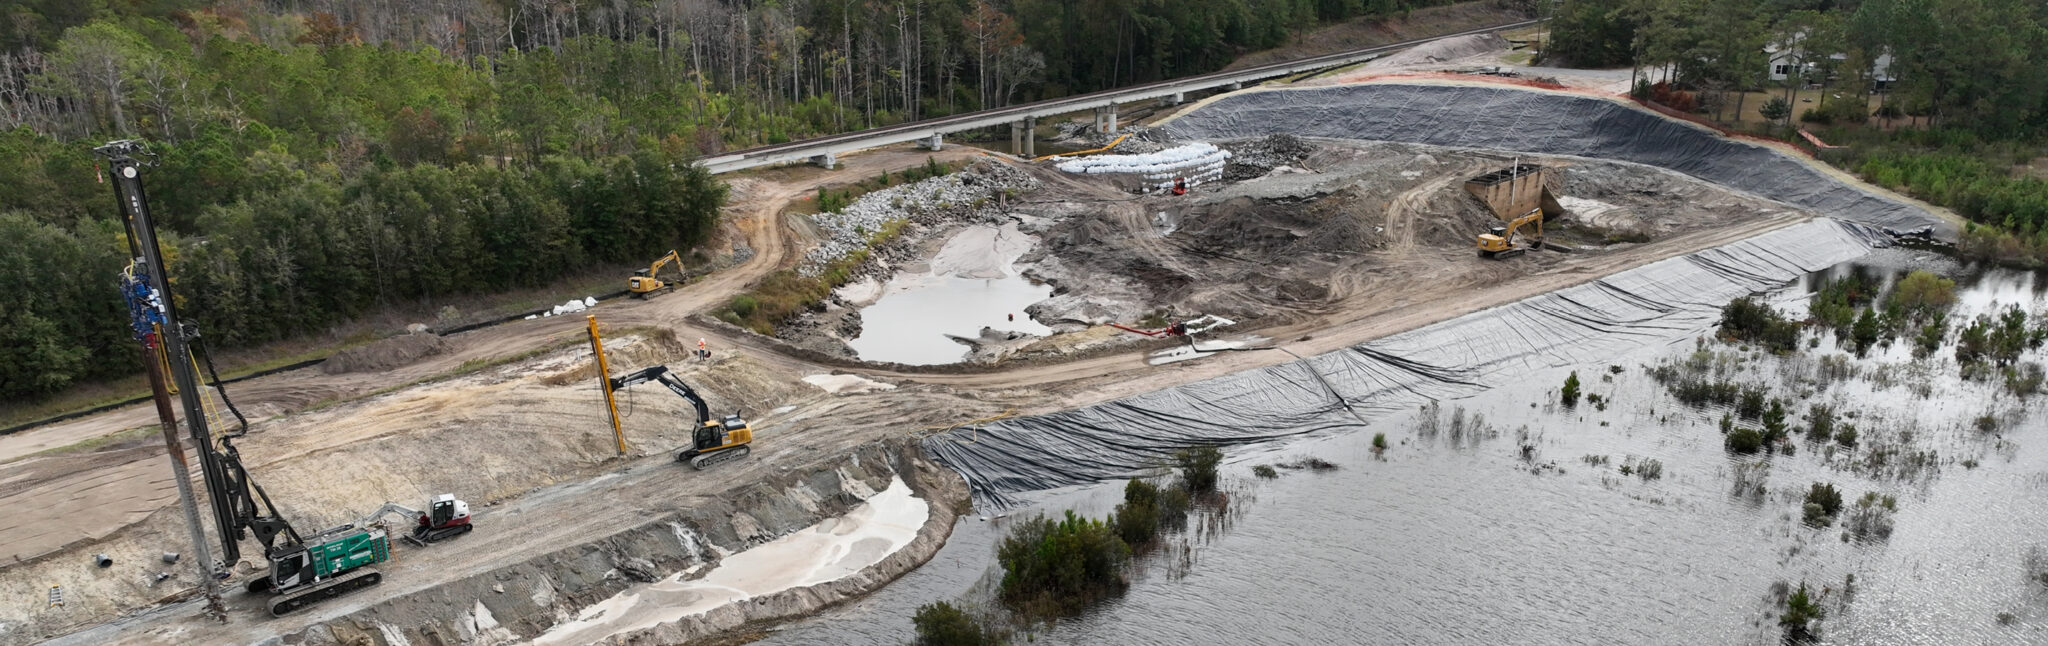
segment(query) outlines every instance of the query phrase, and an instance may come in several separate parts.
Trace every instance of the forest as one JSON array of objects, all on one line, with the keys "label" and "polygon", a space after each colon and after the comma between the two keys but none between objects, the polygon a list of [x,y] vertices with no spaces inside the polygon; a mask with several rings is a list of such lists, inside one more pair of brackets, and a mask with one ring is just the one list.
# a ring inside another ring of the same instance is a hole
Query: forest
[{"label": "forest", "polygon": [[[1950,208],[1973,223],[1961,246],[1972,255],[2032,266],[2048,265],[2048,182],[2019,170],[2042,156],[2048,133],[2048,15],[2048,4],[2023,0],[1564,0],[1555,10],[1549,59],[1581,66],[1635,67],[1647,78],[1672,78],[1668,88],[1639,88],[1637,96],[1693,110],[1726,123],[1738,120],[1749,90],[1773,95],[1763,115],[1780,123],[1763,125],[1763,133],[1790,138],[1792,126],[1812,128],[1843,149],[1822,151],[1821,157],[1878,184]],[[1786,98],[1795,87],[1820,90],[1820,104],[1796,107]],[[1769,79],[1775,63],[1793,71],[1782,80]]]},{"label": "forest", "polygon": [[725,191],[689,161],[699,155],[1220,69],[1243,52],[1277,46],[1300,27],[1442,3],[1412,0],[1109,0],[168,0],[0,0],[0,186],[0,347],[0,399],[42,398],[78,382],[135,373],[139,366],[114,281],[126,261],[123,235],[90,148],[110,139],[144,138],[158,157],[145,179],[173,258],[174,293],[217,345],[237,347],[312,335],[382,307],[429,307],[442,297],[543,284],[597,266],[642,262],[668,248],[691,249],[709,236]]}]

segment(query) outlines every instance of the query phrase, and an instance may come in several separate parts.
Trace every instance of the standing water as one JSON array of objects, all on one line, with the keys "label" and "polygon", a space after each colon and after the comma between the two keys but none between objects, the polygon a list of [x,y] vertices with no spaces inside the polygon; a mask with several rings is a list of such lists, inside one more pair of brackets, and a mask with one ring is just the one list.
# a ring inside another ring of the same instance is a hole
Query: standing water
[{"label": "standing water", "polygon": [[[2016,395],[2005,378],[1961,379],[1954,353],[1961,329],[1980,314],[2048,308],[2038,277],[2014,272],[1949,268],[1960,286],[1943,348],[1915,360],[1909,333],[1859,356],[1831,331],[1805,331],[1797,352],[1781,356],[1711,339],[1713,324],[1658,330],[1661,338],[1595,361],[1531,369],[1511,384],[1428,408],[1373,415],[1361,426],[1344,411],[1330,411],[1326,429],[1294,441],[1233,449],[1226,473],[1257,495],[1233,528],[1220,535],[1185,535],[1198,546],[1184,577],[1159,564],[1138,567],[1127,595],[1032,633],[1029,642],[1053,644],[1338,643],[1462,644],[1492,643],[1779,644],[1785,593],[1804,584],[1822,611],[1819,642],[1851,644],[2048,644],[2048,476],[2048,420],[2034,413],[2040,395]],[[761,643],[897,644],[912,636],[909,618],[925,602],[987,599],[1004,520],[968,518],[931,563],[862,601],[791,626]],[[1725,451],[1720,419],[1754,429],[1733,405],[1680,403],[1668,384],[1672,372],[1765,389],[1788,408],[1789,449],[1742,455]],[[1905,266],[1939,264],[1919,253],[1884,250],[1858,263],[1808,277],[1766,299],[1796,320],[1822,281],[1848,273],[1872,274],[1889,294]],[[1117,502],[1120,481],[1036,495],[1010,517],[1072,509],[1099,517]],[[1834,518],[1808,523],[1803,507],[1817,482],[1838,488],[1845,506]],[[1249,469],[1313,455],[1342,465],[1334,472],[1283,471],[1277,480],[1254,479]],[[1896,511],[1850,529],[1865,492],[1895,498]],[[1570,408],[1561,404],[1558,385],[1575,372],[1587,396]],[[1832,407],[1835,432],[1824,438],[1812,431],[1815,404]],[[1372,434],[1385,432],[1392,445],[1382,456],[1369,447]],[[2037,348],[2022,355],[2020,366],[2044,360]]]},{"label": "standing water", "polygon": [[1051,286],[1033,284],[1017,272],[1012,263],[1035,242],[1012,223],[1002,227],[974,226],[954,236],[930,262],[929,270],[898,273],[883,286],[880,299],[861,311],[862,331],[848,343],[862,360],[927,366],[962,361],[969,349],[952,337],[977,338],[984,328],[1038,336],[1048,336],[1053,330],[1029,318],[1024,309],[1050,296]]}]

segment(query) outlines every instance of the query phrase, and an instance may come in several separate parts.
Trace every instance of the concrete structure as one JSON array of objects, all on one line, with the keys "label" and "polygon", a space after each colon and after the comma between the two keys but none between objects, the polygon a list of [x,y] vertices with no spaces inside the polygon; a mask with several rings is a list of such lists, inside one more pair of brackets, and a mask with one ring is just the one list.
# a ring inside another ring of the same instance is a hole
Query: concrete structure
[{"label": "concrete structure", "polygon": [[[1148,100],[1170,100],[1176,104],[1185,101],[1187,92],[1240,89],[1246,84],[1279,77],[1351,65],[1380,57],[1386,53],[1436,39],[1425,39],[1250,68],[1214,73],[1020,105],[755,148],[706,157],[701,161],[713,174],[804,161],[828,165],[836,162],[836,154],[900,143],[924,140],[936,143],[942,134],[1011,125],[1014,150],[1029,158],[1036,149],[1030,131],[1037,118],[1094,109],[1109,111],[1098,115],[1098,128],[1116,129],[1114,106]],[[1533,26],[1538,21],[1524,21],[1442,36],[1446,38]]]},{"label": "concrete structure", "polygon": [[1473,178],[1465,183],[1464,188],[1487,205],[1502,221],[1511,221],[1541,207],[1546,219],[1562,214],[1564,210],[1553,194],[1552,190],[1561,187],[1562,174],[1549,167],[1518,163],[1514,165]]}]

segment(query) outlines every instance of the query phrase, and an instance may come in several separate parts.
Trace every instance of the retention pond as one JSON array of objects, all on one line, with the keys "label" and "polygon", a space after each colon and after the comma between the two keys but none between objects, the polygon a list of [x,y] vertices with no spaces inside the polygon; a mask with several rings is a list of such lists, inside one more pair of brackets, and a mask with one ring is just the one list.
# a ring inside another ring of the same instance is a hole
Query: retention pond
[{"label": "retention pond", "polygon": [[[1880,248],[1859,228],[1821,220],[1732,246],[1681,258],[1328,355],[1075,411],[991,425],[972,439],[934,436],[926,447],[969,477],[986,516],[965,519],[936,559],[871,597],[788,627],[761,643],[898,644],[912,636],[909,618],[925,602],[986,600],[1005,519],[1069,509],[1101,518],[1117,503],[1121,482],[1176,446],[1229,444],[1225,478],[1253,499],[1231,529],[1176,537],[1195,546],[1186,564],[1140,566],[1127,595],[1029,635],[1038,644],[1304,643],[1778,643],[1785,593],[1804,584],[1826,614],[1818,626],[1824,644],[2043,643],[2048,631],[2048,439],[2033,396],[2017,392],[2042,350],[2025,349],[2011,372],[1964,379],[1955,348],[1976,316],[2048,309],[2048,281],[2031,274],[1963,267],[1929,252]],[[1810,327],[1788,355],[1712,339],[1723,303],[1753,292],[1795,319],[1806,318],[1810,296],[1846,276],[1864,278],[1880,304],[1912,267],[1956,279],[1958,297],[1941,347],[1916,359],[1910,332],[1858,354],[1850,335]],[[1784,406],[1790,438],[1776,450],[1744,455],[1724,450],[1723,416],[1745,429],[1763,424],[1731,404],[1681,402],[1675,383],[1732,383]],[[1847,503],[1835,517],[1811,523],[1802,510],[1815,484],[1833,486]],[[1255,479],[1250,468],[1313,455],[1341,465],[1330,472],[1282,471],[1277,479]],[[1576,375],[1586,396],[1573,407],[1559,402],[1566,375]],[[1375,432],[1392,444],[1382,455],[1369,445]],[[1824,415],[1832,430],[1811,433]]]}]

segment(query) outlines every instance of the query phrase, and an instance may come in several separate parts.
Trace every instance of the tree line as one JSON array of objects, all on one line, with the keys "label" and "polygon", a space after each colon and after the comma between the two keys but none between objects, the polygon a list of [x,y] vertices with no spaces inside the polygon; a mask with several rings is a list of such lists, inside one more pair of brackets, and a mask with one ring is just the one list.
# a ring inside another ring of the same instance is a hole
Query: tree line
[{"label": "tree line", "polygon": [[[1873,92],[1882,91],[1884,111],[1926,119],[1927,123],[2012,135],[2037,131],[2048,122],[2048,71],[2036,63],[2048,54],[2048,5],[2027,0],[1562,0],[1555,7],[1547,56],[1582,66],[1632,66],[1701,92],[1706,111],[1720,110],[1724,93],[1813,85],[1826,96],[1841,94],[1846,104],[1839,112],[1859,123],[1871,115],[1864,105]],[[1784,81],[1771,80],[1774,60],[1789,73]]]},{"label": "tree line", "polygon": [[89,149],[105,140],[142,137],[160,156],[145,180],[172,254],[176,293],[220,344],[248,344],[302,335],[387,305],[543,283],[598,263],[638,262],[659,251],[698,244],[709,232],[724,190],[688,161],[703,154],[1213,70],[1245,51],[1279,45],[1297,27],[1369,14],[1385,15],[1436,2],[1425,0],[1111,0],[1084,3],[1026,0],[18,0],[0,4],[0,186],[0,329],[0,397],[32,399],[81,381],[137,370],[114,280],[127,255],[112,201]]}]

